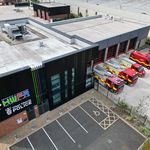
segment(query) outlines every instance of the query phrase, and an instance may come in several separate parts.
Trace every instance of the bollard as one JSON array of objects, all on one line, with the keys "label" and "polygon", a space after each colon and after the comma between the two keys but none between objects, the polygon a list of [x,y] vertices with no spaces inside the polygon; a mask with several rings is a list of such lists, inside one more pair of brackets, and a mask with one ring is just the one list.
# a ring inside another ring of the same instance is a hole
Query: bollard
[{"label": "bollard", "polygon": [[33,120],[31,123],[31,130],[35,130],[36,129],[35,122]]}]

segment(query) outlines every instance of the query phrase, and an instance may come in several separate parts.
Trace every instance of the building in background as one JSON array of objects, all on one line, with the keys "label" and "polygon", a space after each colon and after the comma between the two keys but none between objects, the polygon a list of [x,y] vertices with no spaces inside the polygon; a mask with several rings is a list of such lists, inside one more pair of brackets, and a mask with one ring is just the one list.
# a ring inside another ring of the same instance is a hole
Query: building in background
[{"label": "building in background", "polygon": [[43,18],[44,20],[48,20],[52,22],[55,21],[60,20],[64,20],[69,18],[70,11],[70,7],[69,5],[65,5],[60,3],[56,3],[55,1],[55,3],[51,2],[52,3],[35,3],[33,4],[34,16],[37,17]]},{"label": "building in background", "polygon": [[0,5],[9,5],[21,3],[27,3],[29,1],[25,0],[0,0]]}]

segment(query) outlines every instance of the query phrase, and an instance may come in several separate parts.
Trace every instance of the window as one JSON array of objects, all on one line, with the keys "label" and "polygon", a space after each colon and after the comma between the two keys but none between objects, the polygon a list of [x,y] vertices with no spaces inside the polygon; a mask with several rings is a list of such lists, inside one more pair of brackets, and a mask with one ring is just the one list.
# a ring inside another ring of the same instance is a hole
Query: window
[{"label": "window", "polygon": [[58,74],[51,76],[52,91],[53,104],[57,104],[58,103],[61,101],[61,97],[60,90],[61,92],[60,87],[60,75]]},{"label": "window", "polygon": [[66,71],[64,72],[65,84],[65,97],[67,100],[68,96],[68,71]]},{"label": "window", "polygon": [[91,66],[88,65],[86,72],[86,83],[85,87],[87,88],[91,86],[92,86],[93,82],[93,80],[92,75],[91,77],[92,71]]},{"label": "window", "polygon": [[72,82],[71,80],[72,84],[72,87],[71,85],[72,91],[72,95],[74,95],[74,88],[75,76],[75,70],[76,69],[72,68]]}]

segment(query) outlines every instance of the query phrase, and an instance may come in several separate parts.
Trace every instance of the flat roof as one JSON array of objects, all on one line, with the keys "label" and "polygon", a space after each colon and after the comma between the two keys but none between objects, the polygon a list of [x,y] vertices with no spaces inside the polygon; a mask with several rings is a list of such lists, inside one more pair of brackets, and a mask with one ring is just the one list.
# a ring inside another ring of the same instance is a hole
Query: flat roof
[{"label": "flat roof", "polygon": [[[32,68],[42,65],[42,61],[46,61],[46,60],[60,56],[71,52],[76,51],[76,49],[68,45],[67,45],[60,41],[54,38],[46,38],[48,39],[44,39],[26,43],[11,46],[6,43],[7,42],[1,41],[0,44],[0,74],[15,70],[26,66],[30,66]],[[40,47],[39,44],[40,41],[42,41],[44,45],[43,47]]]},{"label": "flat roof", "polygon": [[129,32],[142,28],[147,26],[147,25],[139,23],[135,23],[130,21],[117,19],[113,19],[107,18],[107,19],[103,17],[98,17],[98,18],[75,22],[59,25],[53,26],[53,28],[54,28],[69,35],[76,35],[78,36],[94,43],[113,37]]},{"label": "flat roof", "polygon": [[67,6],[69,6],[61,3],[55,2],[45,2],[43,3],[39,3],[35,5],[38,5],[43,6],[49,8],[56,7]]},{"label": "flat roof", "polygon": [[42,28],[39,28],[39,24],[34,23],[33,25],[31,24],[27,24],[26,26],[29,33],[23,37],[23,40],[18,40],[12,41],[12,40],[8,38],[6,34],[0,31],[0,39],[1,37],[0,46],[0,75],[8,72],[23,68],[27,66],[34,68],[42,65],[42,62],[47,60],[54,59],[63,55],[77,51],[85,47],[87,47],[87,45],[79,45],[75,43],[72,44],[66,41],[64,41],[58,37],[56,37],[53,35],[47,32],[46,28],[44,28],[41,26]]}]

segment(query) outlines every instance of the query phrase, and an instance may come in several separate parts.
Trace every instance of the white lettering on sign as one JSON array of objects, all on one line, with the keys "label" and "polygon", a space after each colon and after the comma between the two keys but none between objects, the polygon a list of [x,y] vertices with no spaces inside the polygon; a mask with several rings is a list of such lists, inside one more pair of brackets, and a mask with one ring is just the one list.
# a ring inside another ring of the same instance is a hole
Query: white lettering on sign
[{"label": "white lettering on sign", "polygon": [[5,110],[7,114],[7,115],[11,115],[11,114],[24,108],[32,104],[32,103],[31,99],[30,99],[26,101],[12,107],[6,108]]}]

